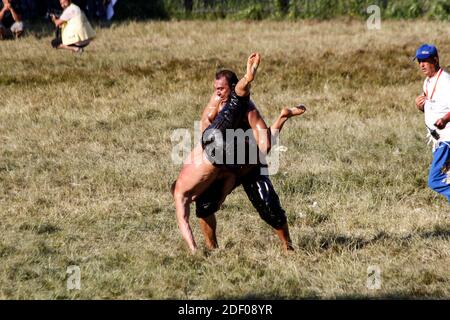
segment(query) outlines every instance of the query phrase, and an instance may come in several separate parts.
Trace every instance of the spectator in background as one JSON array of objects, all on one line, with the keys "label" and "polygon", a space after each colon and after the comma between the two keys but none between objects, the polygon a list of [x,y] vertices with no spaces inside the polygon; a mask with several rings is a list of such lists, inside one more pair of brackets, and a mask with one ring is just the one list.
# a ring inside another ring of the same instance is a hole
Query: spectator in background
[{"label": "spectator in background", "polygon": [[450,203],[450,127],[448,124],[450,121],[450,74],[441,68],[437,49],[434,45],[424,44],[417,49],[415,57],[418,62],[418,67],[426,78],[424,81],[422,94],[415,99],[416,107],[424,113],[425,124],[429,132],[430,139],[433,143],[433,158],[428,177],[428,186],[435,191],[446,197]]},{"label": "spectator in background", "polygon": [[117,0],[105,0],[106,14],[106,20],[110,21],[112,18],[114,14],[114,7],[117,2]]},{"label": "spectator in background", "polygon": [[19,0],[2,0],[2,8],[0,11],[0,39],[19,38],[23,33],[24,27],[22,19],[22,14]]},{"label": "spectator in background", "polygon": [[73,52],[82,53],[84,49],[92,40],[95,36],[95,32],[87,19],[85,15],[77,5],[73,4],[71,0],[60,0],[60,4],[63,10],[63,12],[59,18],[52,14],[52,20],[56,27],[61,28],[61,33],[51,42],[53,47],[57,49],[65,49],[73,51]]}]

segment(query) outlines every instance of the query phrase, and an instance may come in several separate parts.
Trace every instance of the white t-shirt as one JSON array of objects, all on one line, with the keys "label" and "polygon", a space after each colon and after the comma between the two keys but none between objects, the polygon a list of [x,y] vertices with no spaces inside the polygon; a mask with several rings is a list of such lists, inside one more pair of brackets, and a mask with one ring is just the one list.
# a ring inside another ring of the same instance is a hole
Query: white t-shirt
[{"label": "white t-shirt", "polygon": [[[439,77],[439,72],[435,74],[432,78],[425,79],[423,87],[423,92],[427,94],[427,97],[424,108],[425,122],[426,126],[430,129],[435,129],[434,123],[445,115],[450,112],[450,75],[445,71],[443,71]],[[448,123],[445,128],[441,130],[437,129],[440,136],[439,141],[450,141],[450,123]]]},{"label": "white t-shirt", "polygon": [[74,17],[81,14],[81,9],[76,5],[72,3],[64,10],[60,17],[60,19],[64,21],[68,21]]}]

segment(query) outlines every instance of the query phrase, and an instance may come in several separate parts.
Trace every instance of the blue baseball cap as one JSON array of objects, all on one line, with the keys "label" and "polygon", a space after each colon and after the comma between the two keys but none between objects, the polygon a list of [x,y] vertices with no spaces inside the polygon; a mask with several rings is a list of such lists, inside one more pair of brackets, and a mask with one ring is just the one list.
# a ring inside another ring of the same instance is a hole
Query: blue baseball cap
[{"label": "blue baseball cap", "polygon": [[436,47],[434,45],[426,44],[422,44],[416,51],[415,57],[413,60],[417,59],[421,60],[426,59],[433,57],[437,57],[438,56],[438,52]]}]

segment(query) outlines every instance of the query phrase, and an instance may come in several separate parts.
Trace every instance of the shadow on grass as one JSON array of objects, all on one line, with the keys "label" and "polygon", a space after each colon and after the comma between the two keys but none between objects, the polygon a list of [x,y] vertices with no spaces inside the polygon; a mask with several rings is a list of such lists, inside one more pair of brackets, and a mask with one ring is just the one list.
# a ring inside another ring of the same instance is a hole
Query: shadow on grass
[{"label": "shadow on grass", "polygon": [[440,226],[436,226],[434,230],[432,231],[428,231],[420,233],[420,235],[422,238],[426,238],[430,239],[431,238],[435,238],[446,239],[446,240],[450,239],[450,227],[449,229],[443,228]]},{"label": "shadow on grass", "polygon": [[[285,295],[281,295],[278,293],[273,293],[267,292],[269,293],[250,293],[242,295],[225,295],[219,294],[212,297],[211,299],[216,300],[289,300],[296,299],[291,296]],[[301,296],[301,299],[308,300],[316,300],[320,299],[318,295],[312,292]]]},{"label": "shadow on grass", "polygon": [[325,235],[315,236],[304,236],[300,238],[297,244],[300,249],[313,250],[329,250],[338,251],[347,250],[351,251],[363,249],[367,246],[387,242],[406,247],[410,246],[411,243],[414,238],[429,239],[435,239],[450,240],[450,226],[444,225],[435,225],[432,230],[426,230],[419,232],[411,233],[401,236],[391,235],[383,231],[368,239],[356,236],[330,233]]},{"label": "shadow on grass", "polygon": [[371,294],[348,294],[338,295],[332,298],[328,297],[321,297],[317,294],[313,292],[310,292],[300,296],[298,294],[294,295],[281,295],[278,293],[272,293],[256,294],[234,295],[230,296],[218,295],[213,296],[212,299],[221,300],[298,300],[322,300],[331,301],[354,300],[412,300],[416,299],[429,300],[443,298],[445,298],[444,294],[440,291],[439,291],[433,293],[427,292],[407,291],[405,292],[395,292],[383,294],[369,295]]},{"label": "shadow on grass", "polygon": [[372,295],[356,294],[347,294],[335,296],[337,300],[415,300],[419,299],[423,300],[444,299],[446,298],[443,292],[438,290],[434,292],[430,292],[413,290],[408,290],[404,291],[394,291],[390,293]]}]

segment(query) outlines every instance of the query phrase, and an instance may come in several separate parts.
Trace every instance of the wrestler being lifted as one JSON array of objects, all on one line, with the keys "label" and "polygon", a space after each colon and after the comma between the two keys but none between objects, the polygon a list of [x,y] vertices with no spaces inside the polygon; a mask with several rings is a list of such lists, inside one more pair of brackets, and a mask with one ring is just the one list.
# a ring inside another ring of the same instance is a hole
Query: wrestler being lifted
[{"label": "wrestler being lifted", "polygon": [[[192,252],[197,249],[189,223],[190,205],[193,201],[197,201],[197,213],[209,249],[218,246],[215,237],[215,219],[214,214],[227,195],[238,185],[242,183],[251,201],[262,217],[275,228],[286,249],[292,249],[285,215],[279,204],[279,200],[267,176],[263,177],[259,174],[255,174],[255,166],[236,166],[232,164],[217,162],[219,150],[226,154],[229,147],[219,137],[225,137],[225,130],[240,128],[245,118],[253,131],[258,148],[263,154],[267,154],[270,150],[273,138],[272,133],[278,133],[287,119],[293,116],[302,114],[306,109],[302,106],[291,108],[284,108],[273,125],[269,129],[250,99],[250,83],[254,80],[261,56],[257,53],[252,53],[247,61],[247,71],[244,77],[238,81],[234,73],[227,71],[216,74],[215,87],[215,92],[202,117],[202,144],[196,147],[186,159],[178,178],[172,189],[175,201],[177,221],[182,235]],[[265,194],[254,190],[261,187],[261,183],[269,192]],[[202,210],[207,213],[202,218],[198,213]],[[247,177],[237,182],[238,176]],[[279,209],[274,211],[274,206]]]}]

